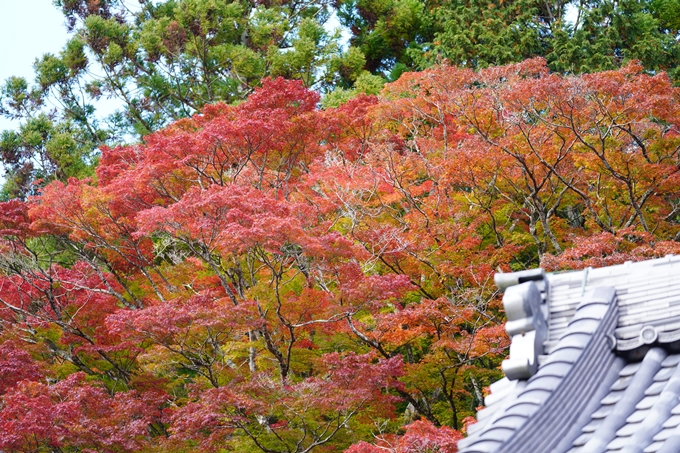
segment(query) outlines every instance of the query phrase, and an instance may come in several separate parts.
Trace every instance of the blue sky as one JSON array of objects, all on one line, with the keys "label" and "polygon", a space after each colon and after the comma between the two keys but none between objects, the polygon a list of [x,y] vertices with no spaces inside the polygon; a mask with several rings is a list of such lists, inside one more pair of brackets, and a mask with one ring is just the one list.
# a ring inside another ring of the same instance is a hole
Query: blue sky
[{"label": "blue sky", "polygon": [[[26,77],[31,83],[33,78],[33,61],[44,53],[58,53],[68,38],[63,16],[50,0],[0,0],[0,83],[4,83],[5,79],[13,75]],[[0,117],[0,131],[14,127],[11,121]]]}]

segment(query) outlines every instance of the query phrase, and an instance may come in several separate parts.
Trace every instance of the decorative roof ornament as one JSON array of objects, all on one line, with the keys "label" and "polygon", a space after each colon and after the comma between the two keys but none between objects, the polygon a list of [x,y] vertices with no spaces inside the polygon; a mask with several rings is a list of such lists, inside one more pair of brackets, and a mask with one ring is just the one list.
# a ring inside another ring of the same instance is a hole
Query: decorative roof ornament
[{"label": "decorative roof ornament", "polygon": [[503,303],[507,317],[506,330],[512,340],[510,348],[509,358],[503,361],[502,368],[507,378],[511,380],[527,379],[534,375],[538,368],[539,355],[543,355],[543,344],[547,337],[548,327],[542,308],[542,301],[540,293],[536,285],[531,281],[507,288],[503,298]]}]

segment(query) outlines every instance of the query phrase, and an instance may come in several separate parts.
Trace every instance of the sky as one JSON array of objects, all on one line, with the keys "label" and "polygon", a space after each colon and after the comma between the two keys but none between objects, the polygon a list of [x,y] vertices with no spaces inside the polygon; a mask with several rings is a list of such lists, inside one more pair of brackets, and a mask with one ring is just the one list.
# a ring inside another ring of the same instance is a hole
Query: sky
[{"label": "sky", "polygon": [[[45,53],[58,53],[66,42],[68,38],[64,18],[57,8],[52,4],[52,0],[0,0],[0,83],[4,84],[5,79],[11,76],[22,76],[28,79],[30,84],[33,80],[33,61]],[[14,127],[12,122],[0,116],[0,131]]]}]

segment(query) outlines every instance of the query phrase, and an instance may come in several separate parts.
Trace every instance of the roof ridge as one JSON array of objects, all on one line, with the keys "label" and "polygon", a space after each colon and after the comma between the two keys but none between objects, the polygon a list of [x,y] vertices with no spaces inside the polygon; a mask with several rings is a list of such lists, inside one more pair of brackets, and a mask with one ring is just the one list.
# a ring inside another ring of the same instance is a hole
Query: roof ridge
[{"label": "roof ridge", "polygon": [[[550,357],[534,376],[529,379],[525,387],[516,391],[516,397],[493,417],[493,423],[487,423],[473,435],[459,442],[460,453],[484,452],[503,452],[550,451],[563,441],[565,435],[569,434],[575,437],[581,432],[574,430],[574,422],[583,419],[582,413],[590,398],[570,398],[576,386],[589,397],[597,393],[616,358],[612,350],[615,343],[612,336],[618,317],[614,288],[600,287],[585,293],[566,332],[559,341]],[[534,283],[528,282],[519,285],[527,293],[535,292],[530,287]],[[536,429],[540,432],[551,432],[550,436],[536,436],[532,434]],[[511,291],[511,298],[516,299],[518,289]]]}]

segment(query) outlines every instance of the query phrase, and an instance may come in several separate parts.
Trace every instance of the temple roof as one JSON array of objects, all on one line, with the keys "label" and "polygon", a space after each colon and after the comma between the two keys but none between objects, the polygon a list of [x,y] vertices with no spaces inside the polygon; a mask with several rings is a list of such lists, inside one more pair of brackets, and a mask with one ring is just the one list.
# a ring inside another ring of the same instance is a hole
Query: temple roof
[{"label": "temple roof", "polygon": [[680,256],[669,256],[661,259],[565,273],[547,273],[540,269],[507,274],[497,274],[496,283],[505,292],[503,301],[508,319],[506,329],[512,340],[509,357],[502,365],[506,377],[490,386],[491,393],[485,398],[485,408],[478,412],[478,422],[468,427],[468,437],[458,443],[460,453],[563,452],[584,453],[615,452],[680,453]]}]

